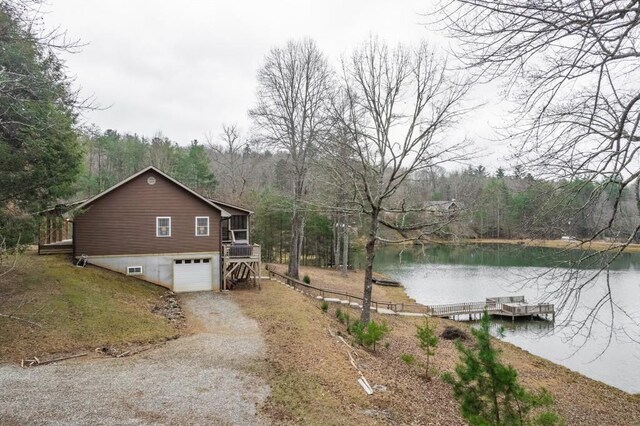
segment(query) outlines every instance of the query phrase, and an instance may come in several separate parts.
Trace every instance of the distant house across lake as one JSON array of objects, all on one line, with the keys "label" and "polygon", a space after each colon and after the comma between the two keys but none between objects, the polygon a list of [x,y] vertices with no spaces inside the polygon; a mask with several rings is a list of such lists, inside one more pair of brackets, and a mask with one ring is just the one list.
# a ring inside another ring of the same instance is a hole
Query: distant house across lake
[{"label": "distant house across lake", "polygon": [[456,200],[452,200],[450,201],[428,201],[424,203],[425,211],[435,213],[441,213],[439,214],[448,213],[452,213],[457,211],[462,208]]}]

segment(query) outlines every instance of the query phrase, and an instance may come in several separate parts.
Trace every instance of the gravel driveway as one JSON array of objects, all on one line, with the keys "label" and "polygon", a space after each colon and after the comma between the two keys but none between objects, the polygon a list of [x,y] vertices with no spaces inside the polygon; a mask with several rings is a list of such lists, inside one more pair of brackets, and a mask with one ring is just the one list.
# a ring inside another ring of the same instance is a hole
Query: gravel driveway
[{"label": "gravel driveway", "polygon": [[129,358],[115,358],[79,359],[27,369],[11,366],[0,367],[0,424],[108,424],[127,425],[150,424],[263,424],[267,422],[258,415],[257,408],[267,397],[270,389],[262,380],[250,372],[252,364],[264,358],[264,346],[257,323],[243,315],[229,295],[205,292],[182,295],[180,299],[188,317],[203,323],[201,333],[169,342],[160,347]]}]

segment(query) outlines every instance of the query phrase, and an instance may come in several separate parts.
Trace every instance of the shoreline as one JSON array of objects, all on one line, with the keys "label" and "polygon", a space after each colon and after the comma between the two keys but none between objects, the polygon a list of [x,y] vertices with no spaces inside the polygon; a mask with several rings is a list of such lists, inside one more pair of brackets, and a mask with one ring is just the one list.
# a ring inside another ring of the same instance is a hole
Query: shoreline
[{"label": "shoreline", "polygon": [[[604,386],[610,387],[631,396],[640,398],[640,391],[636,392],[632,392],[625,390],[603,381],[589,376],[579,371],[549,359],[542,355],[539,355],[514,343],[504,339],[493,336],[502,345],[507,345],[512,347],[517,351],[521,351],[531,356],[541,359],[555,367],[566,370],[568,372],[598,383]],[[497,240],[499,241],[486,239],[478,242],[480,244],[499,244],[522,245],[524,242],[531,243],[531,240]],[[530,247],[547,247],[560,248],[551,244],[558,243],[566,243],[566,241],[554,240],[537,240],[532,243],[527,245]],[[403,282],[399,288],[407,299],[414,303],[425,306],[424,303],[419,302],[407,292],[407,288]],[[460,321],[453,319],[447,319],[447,321],[452,321],[453,323],[460,324],[467,328],[471,327],[471,323],[474,323],[478,321]],[[385,274],[378,272],[373,273],[386,279],[396,279]],[[640,245],[635,245],[634,250],[640,251]],[[552,326],[555,328],[555,324]]]},{"label": "shoreline", "polygon": [[[460,244],[492,244],[521,245],[531,247],[542,247],[562,249],[581,250],[606,251],[617,251],[622,245],[622,243],[616,242],[598,241],[584,242],[577,240],[555,240],[533,239],[493,239],[486,238],[482,239],[461,239],[460,242],[454,243],[447,241],[439,241],[438,243],[447,245]],[[625,253],[640,253],[640,244],[631,243],[621,252]]]},{"label": "shoreline", "polygon": [[[524,246],[527,247],[542,247],[560,249],[611,252],[618,250],[623,244],[618,242],[595,241],[565,240],[526,239],[520,238],[512,239],[472,238],[462,238],[456,241],[450,240],[439,240],[435,239],[424,242],[425,246],[432,245],[446,245],[451,246],[488,244]],[[395,246],[407,248],[418,247],[420,245],[407,242],[403,243],[379,243],[377,247],[393,247]],[[640,253],[640,244],[636,243],[630,243],[621,253]],[[359,240],[356,245],[358,250],[364,250],[364,244]]]},{"label": "shoreline", "polygon": [[[301,266],[301,270],[310,276],[314,285],[323,285],[329,289],[342,289],[355,295],[362,291],[362,284],[361,279],[362,271],[351,271],[347,277],[342,277],[340,273],[334,270],[307,266]],[[513,356],[520,358],[517,354],[522,353],[526,357],[534,357],[536,361],[527,359],[528,363],[538,364],[542,361],[551,368],[557,368],[584,379],[615,390],[636,398],[640,398],[640,392],[634,393],[621,389],[605,382],[588,376],[576,370],[543,357],[504,339],[496,339],[500,344],[514,349]],[[373,286],[373,299],[419,304],[425,306],[409,295],[404,284],[399,287]],[[441,318],[440,320],[463,327],[468,329],[471,325],[466,321],[459,321]],[[374,272],[374,277],[393,279],[381,272]],[[284,266],[277,264],[271,264],[276,265],[284,270]],[[348,282],[348,288],[344,288]]]},{"label": "shoreline", "polygon": [[[568,374],[577,375],[586,380],[595,382],[602,386],[609,387],[617,391],[622,392],[632,397],[640,398],[640,392],[630,392],[598,379],[589,376],[579,371],[549,359],[542,355],[539,355],[515,343],[499,337],[493,336],[496,341],[502,347],[510,347],[513,352],[518,356],[517,353],[520,352],[524,354],[528,357],[534,357],[539,360],[544,360],[544,363],[552,365],[550,368],[555,368],[566,371]],[[441,318],[441,320],[449,322],[458,326],[470,329],[474,323],[478,323],[478,320],[468,321],[461,321],[453,319]],[[403,284],[400,288],[403,292],[406,298],[419,305],[425,305],[417,301],[407,292],[406,288]],[[491,321],[493,322],[495,318],[491,317]]]},{"label": "shoreline", "polygon": [[[336,319],[337,308],[349,314],[352,320],[358,318],[360,310],[341,304],[330,303],[323,308],[320,301],[273,281],[265,281],[260,291],[232,292],[233,298],[241,304],[244,312],[258,321],[265,333],[268,356],[259,372],[270,382],[273,392],[263,410],[273,421],[291,424],[307,423],[322,424],[371,424],[376,423],[465,425],[450,386],[441,380],[440,373],[453,371],[460,357],[453,341],[441,338],[436,354],[431,360],[434,373],[431,381],[424,380],[422,369],[404,362],[403,357],[413,356],[419,365],[424,362],[424,354],[415,337],[416,326],[424,322],[422,318],[385,315],[372,312],[372,319],[386,322],[392,330],[376,352],[354,346],[354,359],[371,385],[377,385],[373,395],[366,395],[356,381],[358,376],[346,352],[348,348],[340,337],[350,344],[350,337],[343,324]],[[523,385],[530,389],[547,388],[555,398],[554,408],[564,419],[566,424],[597,425],[636,424],[640,419],[640,395],[629,393],[534,354],[510,342],[496,340],[496,346],[501,350],[503,361],[515,368]],[[301,266],[300,275],[308,275],[312,285],[322,288],[334,289],[356,295],[363,292],[364,271],[351,271],[345,276],[336,270]],[[374,300],[410,300],[404,288],[374,286]],[[468,332],[472,325],[433,317],[430,321],[440,335],[449,325]],[[285,270],[285,265],[271,264],[276,269]]]}]

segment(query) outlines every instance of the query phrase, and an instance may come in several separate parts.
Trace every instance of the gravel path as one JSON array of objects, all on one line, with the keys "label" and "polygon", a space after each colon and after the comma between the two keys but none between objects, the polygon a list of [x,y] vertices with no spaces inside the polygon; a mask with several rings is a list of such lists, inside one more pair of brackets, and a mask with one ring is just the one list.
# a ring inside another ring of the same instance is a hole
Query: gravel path
[{"label": "gravel path", "polygon": [[267,422],[258,415],[257,406],[265,400],[269,392],[269,387],[249,370],[255,361],[264,359],[265,348],[257,323],[243,315],[230,296],[217,293],[195,293],[180,296],[180,299],[188,317],[201,322],[201,333],[169,342],[159,348],[128,358],[100,358],[85,360],[79,359],[27,369],[11,366],[0,367],[0,424],[108,424],[127,425],[150,424],[263,424]]}]

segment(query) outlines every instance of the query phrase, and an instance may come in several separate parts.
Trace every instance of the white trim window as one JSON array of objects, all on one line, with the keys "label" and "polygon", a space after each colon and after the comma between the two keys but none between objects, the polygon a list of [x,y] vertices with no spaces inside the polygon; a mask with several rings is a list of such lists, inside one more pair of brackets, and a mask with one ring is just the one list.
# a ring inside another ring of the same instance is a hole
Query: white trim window
[{"label": "white trim window", "polygon": [[156,237],[171,237],[171,217],[156,217]]},{"label": "white trim window", "polygon": [[142,266],[127,266],[127,275],[142,275]]},{"label": "white trim window", "polygon": [[198,236],[209,236],[209,217],[207,216],[198,216],[196,217],[195,218],[195,235]]}]

